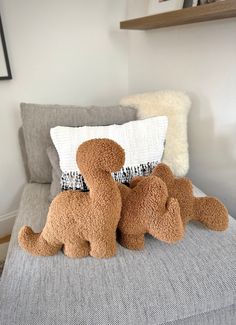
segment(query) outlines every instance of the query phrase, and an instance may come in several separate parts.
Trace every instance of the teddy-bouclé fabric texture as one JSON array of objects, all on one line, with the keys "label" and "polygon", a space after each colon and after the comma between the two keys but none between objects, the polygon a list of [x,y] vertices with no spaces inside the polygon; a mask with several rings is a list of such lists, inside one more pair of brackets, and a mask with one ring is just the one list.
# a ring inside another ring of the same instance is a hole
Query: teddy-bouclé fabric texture
[{"label": "teddy-boucl\u00e9 fabric texture", "polygon": [[179,205],[177,200],[173,198],[168,198],[167,188],[164,182],[159,178],[155,176],[150,176],[146,177],[141,177],[141,180],[134,188],[130,188],[122,184],[119,184],[122,200],[121,218],[118,225],[119,233],[118,240],[121,245],[127,248],[132,249],[139,250],[144,248],[144,236],[147,232],[157,239],[158,239],[167,243],[174,243],[183,238],[184,229],[182,220],[181,218]]},{"label": "teddy-boucl\u00e9 fabric texture", "polygon": [[134,107],[138,110],[138,117],[141,119],[153,116],[157,116],[164,115],[168,117],[168,127],[163,160],[161,160],[169,166],[176,176],[184,176],[188,173],[189,165],[188,143],[187,138],[187,119],[191,104],[189,97],[185,93],[178,91],[158,91],[154,92],[150,92],[141,94],[136,94],[124,97],[120,102],[121,106]]},{"label": "teddy-boucl\u00e9 fabric texture", "polygon": [[[157,177],[163,181],[167,187],[169,198],[174,198],[179,202],[181,216],[184,226],[190,221],[194,220],[199,222],[209,229],[217,231],[223,231],[227,229],[228,225],[228,212],[226,208],[217,198],[205,196],[206,197],[195,197],[193,194],[193,188],[191,180],[186,178],[176,178],[173,174],[170,168],[166,165],[162,163],[155,167],[152,173],[152,175]],[[139,183],[143,182],[144,177],[135,177],[130,184],[130,188],[134,188],[139,185]]]},{"label": "teddy-boucl\u00e9 fabric texture", "polygon": [[19,243],[21,247],[33,255],[48,256],[55,255],[62,247],[65,255],[73,258],[86,256],[90,255],[99,258],[112,257],[116,252],[116,230],[120,218],[121,208],[121,195],[117,183],[112,179],[111,172],[117,171],[123,166],[125,158],[124,150],[118,144],[111,140],[107,139],[94,139],[85,142],[78,147],[76,158],[79,167],[90,187],[90,192],[66,191],[59,194],[50,205],[46,224],[41,233],[34,233],[30,227],[26,226],[22,227],[19,233]]}]

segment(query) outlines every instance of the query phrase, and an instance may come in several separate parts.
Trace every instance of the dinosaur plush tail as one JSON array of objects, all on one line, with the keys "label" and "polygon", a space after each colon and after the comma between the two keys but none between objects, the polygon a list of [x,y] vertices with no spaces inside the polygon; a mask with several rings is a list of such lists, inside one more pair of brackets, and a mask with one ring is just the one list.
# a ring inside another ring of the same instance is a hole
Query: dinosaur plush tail
[{"label": "dinosaur plush tail", "polygon": [[212,230],[219,231],[223,231],[227,229],[228,225],[228,212],[225,206],[217,199],[213,197],[202,197],[198,198],[194,198],[194,220],[196,220],[202,223],[208,228]]},{"label": "dinosaur plush tail", "polygon": [[62,245],[54,245],[50,244],[43,238],[42,233],[34,233],[32,229],[27,226],[25,226],[21,228],[21,229],[18,236],[19,245],[28,252],[33,255],[38,256],[50,256],[54,255],[60,250],[61,246]]}]

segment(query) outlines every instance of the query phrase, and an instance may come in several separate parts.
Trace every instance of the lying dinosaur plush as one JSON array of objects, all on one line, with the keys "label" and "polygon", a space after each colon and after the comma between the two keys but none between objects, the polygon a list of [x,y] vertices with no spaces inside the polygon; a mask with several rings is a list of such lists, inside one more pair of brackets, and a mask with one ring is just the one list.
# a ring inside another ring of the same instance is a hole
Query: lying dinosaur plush
[{"label": "lying dinosaur plush", "polygon": [[[184,226],[191,220],[195,220],[200,222],[209,229],[217,231],[223,231],[227,229],[228,225],[228,212],[224,205],[217,199],[213,197],[194,197],[192,187],[192,183],[189,179],[185,178],[175,178],[170,168],[166,164],[161,163],[156,166],[151,175],[158,177],[166,184],[169,196],[177,199],[180,207],[180,211]],[[140,176],[133,178],[129,186],[134,189],[143,181],[143,177]]]},{"label": "lying dinosaur plush", "polygon": [[107,139],[95,139],[84,142],[78,149],[77,154],[77,164],[86,181],[90,188],[90,192],[70,191],[65,191],[57,195],[50,206],[45,227],[41,233],[34,233],[30,227],[24,226],[19,233],[19,242],[20,246],[33,255],[47,256],[56,254],[63,246],[64,254],[72,258],[90,255],[99,258],[111,257],[116,253],[116,231],[121,212],[121,195],[117,184],[111,176],[111,172],[119,171],[123,167],[125,157],[123,149],[114,141]]},{"label": "lying dinosaur plush", "polygon": [[154,237],[162,241],[169,243],[173,243],[183,238],[184,229],[180,213],[179,205],[176,199],[172,198],[168,198],[168,192],[165,183],[159,178],[155,176],[151,176],[147,177],[142,177],[142,180],[132,189],[122,184],[119,184],[122,198],[122,205],[121,218],[118,225],[119,233],[118,241],[123,246],[130,249],[138,250],[144,248],[144,237],[145,233],[149,233]]}]

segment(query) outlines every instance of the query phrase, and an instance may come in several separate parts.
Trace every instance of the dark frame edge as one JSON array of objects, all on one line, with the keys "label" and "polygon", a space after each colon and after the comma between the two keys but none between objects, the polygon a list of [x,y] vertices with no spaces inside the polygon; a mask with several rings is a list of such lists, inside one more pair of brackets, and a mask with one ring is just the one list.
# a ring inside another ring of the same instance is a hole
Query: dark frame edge
[{"label": "dark frame edge", "polygon": [[0,80],[10,80],[12,79],[12,75],[8,55],[6,44],[4,33],[2,22],[1,15],[0,16],[0,35],[2,43],[4,55],[6,66],[7,72],[7,76],[0,76]]}]

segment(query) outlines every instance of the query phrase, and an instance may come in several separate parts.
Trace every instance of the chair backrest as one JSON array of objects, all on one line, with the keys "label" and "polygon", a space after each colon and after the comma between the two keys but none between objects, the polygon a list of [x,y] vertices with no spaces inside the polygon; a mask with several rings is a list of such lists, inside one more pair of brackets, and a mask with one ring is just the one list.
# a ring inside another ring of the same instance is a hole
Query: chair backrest
[{"label": "chair backrest", "polygon": [[19,140],[27,177],[30,182],[43,183],[51,183],[51,167],[46,150],[52,143],[50,136],[50,128],[57,126],[89,126],[99,125],[122,124],[136,119],[136,109],[129,107],[116,106],[104,107],[98,107],[94,106],[88,107],[66,106],[58,105],[49,105],[27,104],[21,104],[22,126],[19,131]]}]

